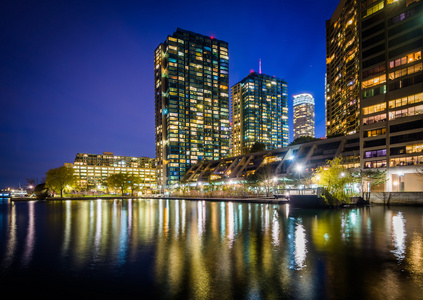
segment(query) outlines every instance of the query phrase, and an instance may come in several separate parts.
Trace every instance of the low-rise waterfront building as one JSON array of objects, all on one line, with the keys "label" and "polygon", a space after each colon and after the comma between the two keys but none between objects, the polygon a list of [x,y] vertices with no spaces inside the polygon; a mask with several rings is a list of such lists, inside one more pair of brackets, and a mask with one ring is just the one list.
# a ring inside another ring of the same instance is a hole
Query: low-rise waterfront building
[{"label": "low-rise waterfront building", "polygon": [[78,153],[73,164],[65,164],[74,168],[74,174],[77,178],[77,183],[80,188],[88,190],[97,189],[101,186],[103,187],[107,177],[113,174],[122,173],[138,176],[142,179],[140,190],[143,190],[147,192],[152,192],[156,190],[156,177],[155,158],[141,157],[121,156],[115,155],[111,152],[103,152],[103,154]]},{"label": "low-rise waterfront building", "polygon": [[[363,170],[379,168],[381,171],[386,170],[386,181],[383,185],[372,188],[372,191],[387,192],[423,192],[423,159],[408,162],[406,156],[394,166],[387,167],[383,161],[376,161],[371,164],[362,163],[370,158],[379,154],[366,151],[364,156],[360,156],[360,134],[354,134],[309,142],[271,150],[248,154],[212,161],[204,161],[192,166],[183,178],[182,182],[192,184],[216,182],[227,183],[244,181],[250,174],[254,174],[257,170],[268,165],[272,167],[272,171],[276,179],[297,176],[303,177],[311,173],[318,167],[327,165],[327,161],[339,156],[343,158],[344,166],[349,169]],[[418,150],[423,147],[419,144],[414,146]]]},{"label": "low-rise waterfront building", "polygon": [[[359,134],[355,135],[343,136],[284,147],[276,149],[253,153],[211,161],[204,161],[192,166],[183,178],[183,182],[192,183],[206,182],[215,181],[219,182],[243,180],[249,175],[254,173],[258,169],[267,165],[271,165],[276,178],[281,178],[291,174],[304,176],[307,173],[314,171],[317,167],[326,165],[327,160],[331,160],[338,156],[343,156],[346,167],[351,168],[357,168],[360,166],[359,151]],[[302,174],[297,174],[299,165],[301,166]]]}]

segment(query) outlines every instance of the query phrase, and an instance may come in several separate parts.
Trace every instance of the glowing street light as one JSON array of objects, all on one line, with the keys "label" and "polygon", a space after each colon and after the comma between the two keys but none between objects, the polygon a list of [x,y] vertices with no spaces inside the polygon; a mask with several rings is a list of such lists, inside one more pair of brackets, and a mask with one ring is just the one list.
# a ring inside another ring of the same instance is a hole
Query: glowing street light
[{"label": "glowing street light", "polygon": [[[301,164],[297,164],[295,168],[297,170],[298,176],[298,180],[300,180],[301,173],[303,169],[303,165]],[[298,183],[300,183],[299,181]],[[300,184],[299,185],[300,187]]]}]

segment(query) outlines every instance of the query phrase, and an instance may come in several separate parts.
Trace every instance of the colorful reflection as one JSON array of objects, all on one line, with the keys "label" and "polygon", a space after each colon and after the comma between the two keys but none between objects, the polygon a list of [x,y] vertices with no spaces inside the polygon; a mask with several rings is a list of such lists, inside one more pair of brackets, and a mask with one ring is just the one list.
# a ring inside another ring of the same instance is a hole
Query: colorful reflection
[{"label": "colorful reflection", "polygon": [[87,280],[113,280],[117,288],[121,285],[128,289],[145,289],[159,298],[279,298],[282,294],[289,298],[319,298],[378,297],[377,289],[381,295],[412,298],[421,291],[423,280],[423,224],[422,220],[423,208],[401,209],[389,209],[382,207],[336,210],[295,210],[283,205],[155,199],[138,200],[100,200],[8,203],[2,206],[2,229],[0,243],[0,271],[5,278],[10,273],[34,270],[48,272],[50,277],[63,276]]}]

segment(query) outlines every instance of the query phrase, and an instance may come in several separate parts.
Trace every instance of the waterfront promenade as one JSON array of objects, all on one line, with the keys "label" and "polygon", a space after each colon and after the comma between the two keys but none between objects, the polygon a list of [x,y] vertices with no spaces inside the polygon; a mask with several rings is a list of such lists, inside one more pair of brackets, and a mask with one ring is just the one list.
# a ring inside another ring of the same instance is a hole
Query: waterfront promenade
[{"label": "waterfront promenade", "polygon": [[283,204],[287,204],[290,202],[286,199],[271,197],[265,197],[255,198],[251,197],[245,198],[228,198],[218,197],[214,198],[208,197],[179,197],[159,195],[150,195],[148,196],[134,196],[136,197],[128,196],[96,196],[74,197],[49,197],[45,199],[41,200],[34,198],[29,197],[15,198],[9,198],[13,201],[32,201],[36,200],[43,201],[56,201],[79,200],[91,200],[95,199],[112,200],[119,199],[117,200],[132,199],[155,199],[178,200],[201,201],[210,201],[214,202],[218,201],[227,202],[233,202],[256,203],[262,203]]},{"label": "waterfront promenade", "polygon": [[[158,194],[156,195],[130,196],[101,195],[97,196],[93,195],[80,197],[47,197],[46,201],[84,200],[103,199],[105,200],[110,199],[155,199],[183,200],[198,201],[209,201],[214,202],[218,201],[227,202],[256,203],[288,204],[289,204],[289,199],[285,197],[283,198],[271,196],[269,197],[212,197],[191,197],[187,196],[185,197],[167,196]],[[387,193],[377,192],[370,193],[370,204],[379,205],[390,205],[413,206],[423,206],[423,192],[391,192]],[[35,198],[26,197],[22,198],[9,198],[13,201],[29,201],[38,200]]]}]

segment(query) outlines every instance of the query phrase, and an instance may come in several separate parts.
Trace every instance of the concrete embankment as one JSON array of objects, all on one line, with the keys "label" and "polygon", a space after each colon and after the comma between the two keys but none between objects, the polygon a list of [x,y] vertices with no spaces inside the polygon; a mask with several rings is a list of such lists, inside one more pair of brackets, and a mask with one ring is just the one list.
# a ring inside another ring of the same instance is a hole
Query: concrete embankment
[{"label": "concrete embankment", "polygon": [[[79,197],[75,198],[67,197],[59,198],[61,197],[48,198],[47,201],[76,200],[89,200],[102,199],[106,200],[123,199],[161,199],[178,200],[201,201],[216,201],[233,202],[256,203],[262,203],[285,204],[289,203],[289,201],[285,199],[276,199],[272,197],[254,198],[211,198],[189,197],[168,197],[146,196],[136,197],[124,196],[126,197],[118,196],[111,197],[109,196],[88,196],[86,197]],[[391,205],[414,206],[423,206],[423,192],[372,192],[370,196],[370,204],[381,205]],[[33,201],[38,199],[26,197],[27,198],[10,198],[14,201]],[[301,202],[310,201],[309,197],[305,195],[301,195],[298,200]],[[312,205],[317,204],[314,196],[313,198]]]},{"label": "concrete embankment", "polygon": [[[108,200],[112,200],[119,199],[117,200],[128,199],[149,199],[176,200],[199,201],[208,201],[217,202],[215,201],[224,202],[232,202],[255,203],[263,203],[282,204],[286,204],[290,201],[283,199],[275,199],[274,197],[254,198],[211,198],[189,197],[171,197],[143,196],[139,197],[121,196],[112,197],[108,196],[107,197],[97,196],[88,196],[86,197],[60,197],[48,198],[44,200],[38,200],[41,201],[56,201],[79,200],[94,200],[99,199]],[[12,201],[34,201],[38,199],[33,198],[25,197],[27,198],[11,198]]]},{"label": "concrete embankment", "polygon": [[390,205],[423,206],[423,192],[372,192],[370,195],[370,203],[380,205]]}]

